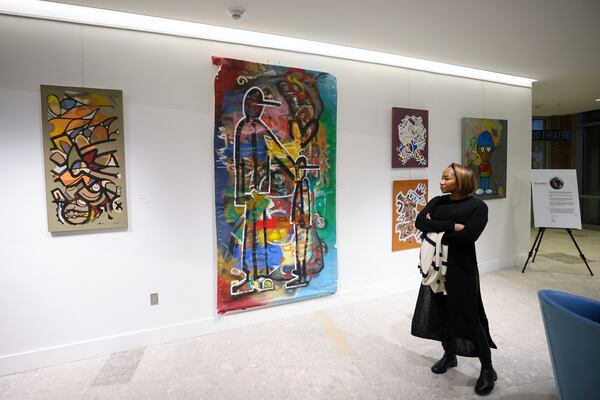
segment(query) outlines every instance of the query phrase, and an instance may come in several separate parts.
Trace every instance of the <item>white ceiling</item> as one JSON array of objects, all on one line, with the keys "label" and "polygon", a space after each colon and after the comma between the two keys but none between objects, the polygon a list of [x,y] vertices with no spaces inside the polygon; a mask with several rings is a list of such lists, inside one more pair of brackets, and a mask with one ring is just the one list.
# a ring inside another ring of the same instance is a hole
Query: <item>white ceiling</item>
[{"label": "white ceiling", "polygon": [[[294,1],[278,0],[67,0],[61,2],[230,27],[326,42],[471,67],[537,79],[533,85],[533,115],[560,115],[600,109],[600,103],[593,100],[600,98],[600,34],[599,30],[600,0],[304,0]],[[235,21],[225,12],[229,6],[243,6],[247,11],[242,19]]]}]

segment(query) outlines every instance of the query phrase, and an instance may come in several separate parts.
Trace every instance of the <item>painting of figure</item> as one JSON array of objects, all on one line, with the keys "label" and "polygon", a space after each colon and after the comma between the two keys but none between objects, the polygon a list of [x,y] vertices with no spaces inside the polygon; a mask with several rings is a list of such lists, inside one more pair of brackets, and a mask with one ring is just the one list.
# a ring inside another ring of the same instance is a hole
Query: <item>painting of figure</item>
[{"label": "painting of figure", "polygon": [[462,118],[462,164],[470,167],[477,179],[478,185],[474,195],[484,200],[506,197],[507,157],[507,120],[474,118]]},{"label": "painting of figure", "polygon": [[213,63],[219,67],[215,80],[215,125],[214,132],[218,283],[217,308],[219,313],[277,304],[334,293],[337,287],[335,170],[337,93],[335,77],[327,73],[217,57],[213,57]]},{"label": "painting of figure", "polygon": [[123,228],[127,228],[127,211],[125,193],[125,176],[122,97],[122,91],[112,90],[41,85],[42,118],[47,207],[48,231],[53,232]]}]

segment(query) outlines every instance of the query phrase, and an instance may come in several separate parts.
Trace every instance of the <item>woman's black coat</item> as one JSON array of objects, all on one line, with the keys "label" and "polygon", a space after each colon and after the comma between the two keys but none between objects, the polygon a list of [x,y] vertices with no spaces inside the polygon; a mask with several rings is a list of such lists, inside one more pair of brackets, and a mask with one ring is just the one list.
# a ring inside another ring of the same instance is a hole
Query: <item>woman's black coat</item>
[{"label": "woman's black coat", "polygon": [[[497,348],[489,334],[488,322],[481,299],[475,242],[484,230],[488,219],[488,208],[484,202],[472,196],[459,200],[453,200],[448,196],[438,196],[431,200],[416,218],[416,227],[425,234],[429,232],[445,232],[442,242],[448,245],[446,284],[447,295],[435,293],[427,286],[421,285],[413,318],[411,332],[414,336],[442,341],[444,348],[448,347],[458,355],[472,357],[479,356],[477,334],[483,330],[491,348]],[[454,223],[464,224],[464,230],[454,231]],[[432,219],[426,218],[428,213]]]}]

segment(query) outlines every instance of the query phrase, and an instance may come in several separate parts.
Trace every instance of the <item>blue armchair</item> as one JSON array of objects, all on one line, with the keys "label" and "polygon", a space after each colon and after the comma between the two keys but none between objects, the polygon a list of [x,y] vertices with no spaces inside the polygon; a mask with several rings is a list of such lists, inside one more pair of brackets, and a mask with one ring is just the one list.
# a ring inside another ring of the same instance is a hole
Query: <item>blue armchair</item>
[{"label": "blue armchair", "polygon": [[598,381],[600,374],[600,302],[587,298],[553,290],[540,290],[538,294],[543,317],[556,385],[561,399],[590,399],[595,400],[600,399],[600,385]]}]

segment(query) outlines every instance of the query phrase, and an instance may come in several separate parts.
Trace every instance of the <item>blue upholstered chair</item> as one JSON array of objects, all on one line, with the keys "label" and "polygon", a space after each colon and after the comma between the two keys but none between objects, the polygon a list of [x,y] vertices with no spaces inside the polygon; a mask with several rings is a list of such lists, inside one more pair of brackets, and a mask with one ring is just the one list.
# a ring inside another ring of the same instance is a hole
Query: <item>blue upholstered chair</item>
[{"label": "blue upholstered chair", "polygon": [[568,400],[600,399],[600,302],[587,298],[553,290],[540,290],[538,294],[543,317],[556,385],[561,399]]}]

